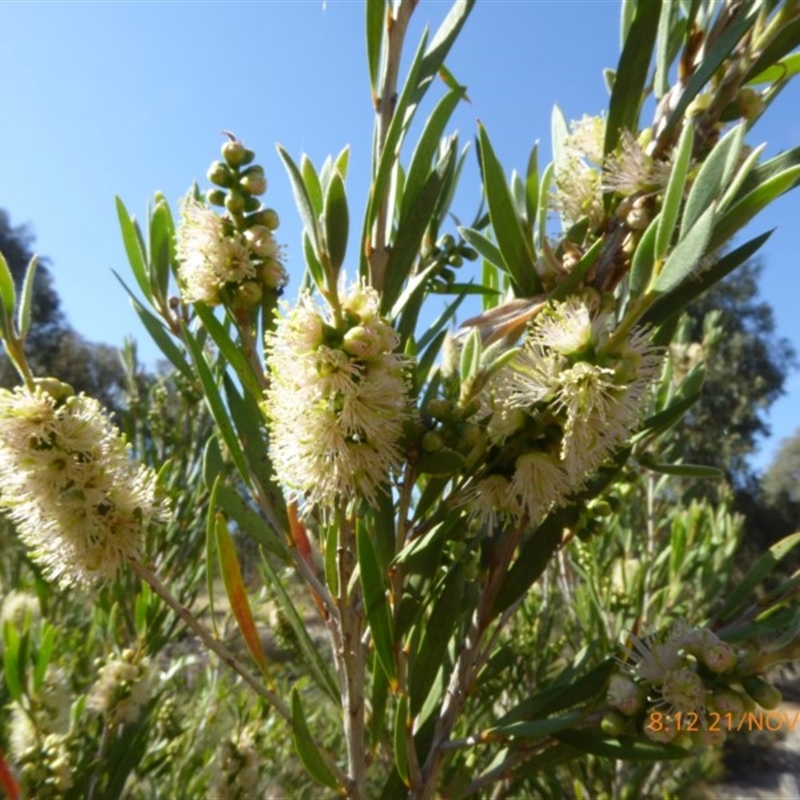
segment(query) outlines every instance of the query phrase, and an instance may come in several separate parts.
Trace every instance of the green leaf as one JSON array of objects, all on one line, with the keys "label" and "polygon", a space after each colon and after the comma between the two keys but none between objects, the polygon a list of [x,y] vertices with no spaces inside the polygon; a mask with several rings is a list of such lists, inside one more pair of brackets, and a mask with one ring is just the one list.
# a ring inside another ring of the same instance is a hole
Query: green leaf
[{"label": "green leaf", "polygon": [[3,628],[3,637],[4,649],[3,656],[5,683],[13,700],[19,704],[23,705],[24,667],[20,654],[20,637],[12,622],[6,621]]},{"label": "green leaf", "polygon": [[538,739],[572,727],[582,721],[585,716],[584,712],[573,712],[557,717],[528,721],[520,721],[491,727],[480,732],[479,739],[483,741],[512,738],[527,739]]},{"label": "green leaf", "polygon": [[191,382],[195,382],[195,377],[183,353],[173,340],[171,335],[159,319],[143,306],[118,274],[112,270],[113,273],[128,294],[133,308],[151,337],[174,367]]},{"label": "green leaf", "polygon": [[491,263],[505,270],[505,265],[500,251],[492,241],[479,232],[471,228],[465,227],[458,227],[458,230],[467,243],[471,245],[482,257]]},{"label": "green leaf", "polygon": [[[17,312],[17,331],[20,338],[24,339],[29,331],[31,320],[31,311],[35,276],[38,260],[36,256],[33,256],[30,261],[26,270],[19,306]],[[0,252],[0,260],[3,256]]]},{"label": "green leaf", "polygon": [[315,251],[310,238],[305,231],[302,236],[303,242],[303,247],[308,273],[316,286],[320,290],[327,290],[325,276],[325,271]]},{"label": "green leaf", "polygon": [[[787,80],[800,72],[800,53],[794,53],[779,61],[745,82],[749,85],[755,85],[767,83],[773,83],[783,80]],[[796,20],[795,25],[800,24]]]},{"label": "green leaf", "polygon": [[151,303],[153,299],[151,286],[148,272],[147,259],[138,226],[133,217],[129,215],[127,209],[120,198],[116,197],[116,207],[126,253],[136,281],[145,297]]},{"label": "green leaf", "polygon": [[675,229],[682,200],[694,143],[694,125],[690,119],[683,130],[676,149],[675,157],[668,184],[664,196],[655,243],[655,259],[660,262],[666,254]]},{"label": "green leaf", "polygon": [[304,230],[312,245],[315,253],[319,252],[320,235],[317,218],[312,200],[301,172],[284,148],[278,144],[277,149],[287,171],[297,207],[304,225]]},{"label": "green leaf", "polygon": [[250,363],[245,356],[241,345],[233,341],[228,328],[219,321],[215,315],[213,310],[201,303],[196,303],[195,311],[203,325],[219,349],[220,353],[233,368],[249,395],[257,401],[261,400],[262,394],[261,387]]},{"label": "green leaf", "polygon": [[384,575],[370,537],[370,533],[364,524],[358,524],[356,533],[357,545],[357,554],[365,609],[373,641],[380,663],[387,675],[391,684],[396,686],[397,681],[396,674],[394,647],[394,637]]},{"label": "green leaf", "polygon": [[[772,230],[753,238],[722,258],[712,267],[696,276],[694,280],[685,282],[672,291],[661,296],[651,305],[642,318],[642,324],[655,327],[661,325],[680,313],[687,305],[729,274],[735,269],[754,255],[771,235]],[[665,345],[669,342],[656,341],[657,344]]]},{"label": "green leaf", "polygon": [[661,12],[661,0],[649,0],[636,4],[635,16],[628,31],[616,71],[618,77],[615,81],[610,100],[604,145],[604,155],[608,155],[614,151],[618,144],[623,130],[636,131],[658,29]]},{"label": "green leaf", "polygon": [[170,268],[175,259],[175,232],[174,223],[169,206],[164,199],[160,198],[156,203],[149,227],[150,243],[150,272],[149,279],[153,297],[158,298],[158,304],[166,304],[169,284]]},{"label": "green leaf", "polygon": [[381,48],[383,39],[384,21],[387,13],[386,0],[374,0],[365,3],[366,11],[366,30],[368,66],[371,90],[374,104],[378,102],[378,88]]},{"label": "green leaf", "polygon": [[800,71],[800,53],[788,54],[800,44],[800,19],[795,18],[783,26],[760,53],[758,58],[745,77],[745,83],[750,84],[788,80]]},{"label": "green leaf", "polygon": [[[754,190],[736,202],[725,211],[717,223],[710,244],[711,250],[722,246],[741,228],[760,211],[781,195],[796,187],[800,181],[800,164],[769,178],[763,182]],[[748,185],[747,179],[744,185]]]},{"label": "green leaf", "polygon": [[673,290],[690,276],[706,253],[714,225],[716,206],[712,203],[703,213],[694,226],[673,250],[655,281],[652,290],[655,294],[662,294]]},{"label": "green leaf", "polygon": [[42,630],[38,647],[38,651],[33,676],[33,690],[34,694],[38,694],[44,682],[45,674],[50,663],[55,644],[56,630],[51,624],[45,621]]},{"label": "green leaf", "polygon": [[686,202],[681,223],[680,238],[684,238],[699,218],[704,210],[714,201],[718,199],[734,174],[744,142],[745,124],[741,123],[728,132],[715,146],[703,163],[695,179]]},{"label": "green leaf", "polygon": [[303,710],[299,693],[294,686],[291,692],[291,704],[293,739],[299,756],[309,775],[317,782],[329,788],[336,790],[340,789],[338,781],[321,754],[311,735]]},{"label": "green leaf", "polygon": [[325,194],[322,223],[324,231],[327,253],[333,272],[329,277],[329,285],[335,286],[339,271],[344,261],[345,257],[349,232],[349,218],[347,202],[344,184],[342,177],[338,171],[334,171],[332,175]]},{"label": "green leaf", "polygon": [[393,737],[395,766],[401,779],[406,786],[410,786],[407,742],[409,738],[408,699],[407,694],[402,694],[399,699],[395,715]]},{"label": "green leaf", "polygon": [[538,141],[532,148],[527,165],[525,185],[526,207],[526,214],[528,225],[528,234],[532,237],[534,227],[538,219],[539,203],[539,185],[538,162]]},{"label": "green leaf", "polygon": [[418,651],[413,656],[410,663],[409,683],[410,695],[410,709],[413,716],[418,714],[429,694],[446,655],[449,642],[453,635],[461,615],[462,599],[465,583],[465,572],[463,563],[459,562],[452,567],[444,583],[441,593],[433,600],[432,611],[424,630]]},{"label": "green leaf", "polygon": [[248,649],[265,677],[272,682],[267,661],[262,646],[245,587],[234,545],[225,520],[222,514],[217,513],[215,520],[215,538],[221,574],[231,610]]},{"label": "green leaf", "polygon": [[481,337],[477,328],[473,328],[468,335],[461,351],[460,364],[460,376],[462,385],[466,384],[476,376],[480,367],[482,351]]},{"label": "green leaf", "polygon": [[645,741],[629,736],[621,736],[616,739],[604,738],[594,731],[578,730],[572,730],[554,734],[555,738],[584,752],[610,759],[641,761],[662,761],[684,759],[689,755],[688,751],[675,745]]},{"label": "green leaf", "polygon": [[461,92],[452,91],[443,97],[429,117],[412,156],[406,177],[401,210],[401,218],[409,214],[430,173],[432,160],[435,156],[446,125],[450,118],[461,97]]},{"label": "green leaf", "polygon": [[219,507],[228,518],[235,520],[242,533],[248,536],[271,553],[277,556],[283,561],[288,563],[289,559],[288,551],[279,531],[275,530],[246,500],[226,484],[219,481],[217,488],[217,498]]},{"label": "green leaf", "polygon": [[442,185],[444,174],[455,157],[455,151],[451,144],[433,172],[429,176],[419,193],[417,201],[411,208],[407,216],[401,219],[387,264],[385,283],[383,290],[382,309],[384,313],[391,309],[402,290],[403,284],[409,276],[419,251],[422,238],[430,222]]},{"label": "green leaf", "polygon": [[409,67],[405,85],[397,100],[394,113],[388,129],[379,162],[373,168],[373,180],[363,228],[362,240],[365,244],[371,240],[371,232],[377,218],[378,211],[388,192],[392,172],[396,164],[402,138],[413,117],[416,106],[411,105],[413,95],[414,95],[427,41],[427,30],[423,35],[421,41]]},{"label": "green leaf", "polygon": [[669,69],[674,56],[670,51],[669,44],[672,38],[671,34],[678,20],[679,4],[668,2],[662,5],[657,32],[656,57],[656,69],[653,86],[656,99],[663,97],[670,90]]},{"label": "green leaf", "polygon": [[183,338],[192,359],[196,372],[201,384],[206,403],[214,419],[220,434],[243,480],[249,488],[253,485],[245,456],[221,397],[220,391],[214,379],[202,349],[187,327],[182,325]]},{"label": "green leaf", "polygon": [[660,214],[653,218],[639,241],[633,256],[629,280],[629,294],[631,298],[638,298],[646,289],[650,281],[655,261],[655,244],[660,221]]},{"label": "green leaf", "polygon": [[419,472],[424,474],[441,475],[451,475],[463,467],[464,463],[464,456],[454,450],[448,448],[444,448],[435,452],[423,453],[414,465],[415,469]]},{"label": "green leaf", "polygon": [[[308,155],[304,153],[301,157],[300,171],[306,191],[311,202],[315,220],[319,218],[322,213],[323,207],[323,196],[322,181]],[[326,166],[331,169],[331,159],[329,157],[323,166],[323,172]]]},{"label": "green leaf", "polygon": [[277,573],[267,557],[262,557],[262,566],[275,593],[276,599],[292,628],[301,656],[309,670],[309,674],[314,680],[318,686],[334,703],[337,707],[341,707],[341,698],[337,681],[332,673],[329,665],[320,653],[318,645],[312,640],[308,633],[306,624],[284,586],[284,582]]},{"label": "green leaf", "polygon": [[490,217],[498,245],[506,272],[510,275],[522,296],[531,297],[541,293],[541,284],[536,272],[532,254],[525,240],[523,227],[517,214],[515,204],[507,183],[501,166],[494,152],[484,127],[479,125],[480,154],[483,177]]},{"label": "green leaf", "polygon": [[13,318],[16,305],[16,292],[13,277],[4,255],[0,251],[0,304],[2,304],[2,309],[8,320]]},{"label": "green leaf", "polygon": [[769,548],[755,563],[746,574],[744,578],[739,581],[720,610],[715,616],[715,620],[722,621],[731,616],[756,588],[772,573],[775,568],[800,542],[800,533],[795,533],[781,540]]},{"label": "green leaf", "polygon": [[718,479],[723,478],[725,474],[723,470],[715,467],[703,465],[683,464],[668,464],[648,463],[644,465],[648,470],[662,474],[685,477],[696,479]]}]

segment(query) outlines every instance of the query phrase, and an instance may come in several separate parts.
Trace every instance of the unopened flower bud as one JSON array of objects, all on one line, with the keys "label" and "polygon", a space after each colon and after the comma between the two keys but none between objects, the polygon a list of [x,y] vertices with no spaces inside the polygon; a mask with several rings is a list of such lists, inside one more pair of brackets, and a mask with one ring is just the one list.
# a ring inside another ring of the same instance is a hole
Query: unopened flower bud
[{"label": "unopened flower bud", "polygon": [[240,193],[232,191],[225,197],[225,208],[232,214],[241,214],[245,209],[245,202],[243,197]]},{"label": "unopened flower bud", "polygon": [[748,676],[742,680],[742,684],[747,694],[761,706],[764,710],[773,710],[777,708],[781,705],[783,699],[780,691],[773,686],[757,676]]},{"label": "unopened flower bud", "polygon": [[701,652],[700,657],[709,669],[718,674],[726,672],[734,668],[737,662],[737,657],[734,649],[728,642],[720,641],[707,647]]},{"label": "unopened flower bud", "polygon": [[227,188],[233,185],[234,181],[234,176],[229,167],[221,161],[214,161],[207,171],[207,176],[208,180],[218,186]]},{"label": "unopened flower bud", "polygon": [[627,725],[626,718],[616,711],[605,712],[600,725],[601,729],[606,735],[613,736],[618,736],[624,732]]},{"label": "unopened flower bud", "polygon": [[246,220],[246,224],[251,227],[257,225],[263,225],[273,231],[279,227],[279,220],[277,212],[273,209],[267,207],[249,215]]},{"label": "unopened flower bud", "polygon": [[700,725],[697,730],[692,733],[692,738],[695,745],[703,748],[716,747],[724,743],[726,736],[726,731],[724,725],[718,725],[713,727]]},{"label": "unopened flower bud", "polygon": [[453,414],[452,404],[446,400],[438,398],[434,398],[427,403],[426,410],[429,415],[441,421],[449,420]]},{"label": "unopened flower bud", "polygon": [[749,88],[745,88],[740,91],[736,99],[737,106],[742,117],[747,121],[751,121],[757,118],[764,110],[764,101],[759,92]]},{"label": "unopened flower bud", "polygon": [[47,393],[51,397],[58,403],[64,402],[76,394],[72,386],[57,379],[56,378],[38,378],[34,380],[36,387]]},{"label": "unopened flower bud", "polygon": [[227,193],[221,189],[217,188],[206,191],[206,198],[209,204],[221,207],[224,207]]},{"label": "unopened flower bud", "polygon": [[267,183],[265,177],[251,176],[243,176],[239,182],[239,184],[243,192],[253,196],[263,195],[267,189]]},{"label": "unopened flower bud", "polygon": [[737,718],[742,715],[745,709],[744,701],[741,695],[737,692],[731,689],[723,689],[714,692],[708,704],[709,710],[713,711],[721,715],[725,715],[730,714],[732,717]]},{"label": "unopened flower bud", "polygon": [[229,166],[233,167],[237,167],[246,163],[245,159],[248,151],[240,141],[228,141],[223,144],[221,149],[222,155]]},{"label": "unopened flower bud", "polygon": [[356,326],[348,331],[344,337],[343,348],[348,354],[362,358],[366,358],[376,355],[380,350],[380,342],[375,332],[372,328],[364,326]]},{"label": "unopened flower bud", "polygon": [[620,674],[611,675],[607,696],[607,702],[619,711],[628,716],[634,715],[643,707],[645,699],[645,692],[643,687],[624,675]]},{"label": "unopened flower bud", "polygon": [[251,308],[258,304],[261,300],[263,295],[263,289],[261,284],[255,281],[247,281],[237,286],[234,292],[233,302],[234,308]]},{"label": "unopened flower bud", "polygon": [[644,731],[647,737],[654,741],[661,743],[669,743],[673,741],[678,733],[674,718],[665,714],[661,714],[658,724],[654,724],[654,718],[652,718],[644,724]]},{"label": "unopened flower bud", "polygon": [[248,213],[256,211],[260,208],[261,203],[257,196],[245,196],[245,212],[249,212]]},{"label": "unopened flower bud", "polygon": [[442,449],[444,445],[444,439],[438,431],[428,431],[423,435],[421,444],[424,451],[427,452],[435,452]]},{"label": "unopened flower bud", "polygon": [[280,262],[273,258],[266,258],[258,268],[258,276],[264,286],[271,289],[278,289],[284,287],[288,282],[288,276],[285,269]]}]

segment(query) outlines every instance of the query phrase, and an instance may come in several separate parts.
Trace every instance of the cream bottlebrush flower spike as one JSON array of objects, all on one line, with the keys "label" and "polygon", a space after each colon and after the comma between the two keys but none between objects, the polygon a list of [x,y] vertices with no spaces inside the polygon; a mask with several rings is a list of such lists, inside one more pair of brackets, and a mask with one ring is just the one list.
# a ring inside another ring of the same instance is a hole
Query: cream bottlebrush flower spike
[{"label": "cream bottlebrush flower spike", "polygon": [[393,352],[398,340],[395,331],[378,315],[379,295],[370,287],[354,286],[342,302],[343,330],[328,322],[308,296],[303,296],[293,310],[284,304],[284,315],[279,317],[274,332],[267,335],[266,348],[271,383],[264,402],[270,431],[270,450],[280,482],[310,503],[331,507],[341,500],[347,501],[361,497],[374,504],[379,488],[402,463],[400,440],[408,409],[408,389],[405,376],[405,357]]},{"label": "cream bottlebrush flower spike", "polygon": [[155,499],[155,473],[132,461],[124,440],[97,401],[82,394],[75,396],[67,385],[50,380],[47,391],[41,384],[32,390],[18,386],[14,391],[0,390],[0,503],[17,526],[18,533],[48,577],[64,586],[89,583],[96,578],[112,578],[122,560],[139,557],[143,529],[151,522],[165,517],[165,508]]},{"label": "cream bottlebrush flower spike", "polygon": [[603,462],[626,441],[640,420],[645,392],[657,374],[662,358],[649,344],[646,332],[634,330],[622,344],[609,352],[606,346],[614,322],[609,314],[597,311],[592,297],[573,296],[542,311],[535,319],[519,354],[487,387],[480,398],[491,438],[499,445],[518,435],[525,444],[525,450],[516,460],[504,508],[524,508],[531,522],[539,520],[552,506],[561,503],[569,493],[579,490]]}]

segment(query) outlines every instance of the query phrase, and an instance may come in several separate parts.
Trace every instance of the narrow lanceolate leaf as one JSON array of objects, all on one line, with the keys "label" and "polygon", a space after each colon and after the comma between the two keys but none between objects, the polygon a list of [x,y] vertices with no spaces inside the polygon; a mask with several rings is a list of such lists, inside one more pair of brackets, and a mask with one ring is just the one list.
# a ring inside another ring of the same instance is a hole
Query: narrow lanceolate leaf
[{"label": "narrow lanceolate leaf", "polygon": [[501,268],[505,268],[504,262],[500,251],[494,243],[483,234],[471,228],[465,227],[459,227],[458,230],[463,237],[481,256],[492,264]]},{"label": "narrow lanceolate leaf", "polygon": [[243,480],[250,486],[250,474],[247,466],[247,462],[216,383],[201,347],[189,330],[184,325],[183,332],[183,337],[202,387],[207,405],[216,423],[223,440]]},{"label": "narrow lanceolate leaf", "polygon": [[297,689],[293,687],[291,693],[292,726],[294,743],[301,760],[309,775],[317,782],[331,789],[339,789],[339,783],[320,752],[310,733]]},{"label": "narrow lanceolate leaf", "polygon": [[31,321],[31,312],[34,282],[38,260],[36,256],[33,256],[28,265],[26,272],[19,304],[17,322],[17,330],[18,334],[21,338],[25,338],[29,330]]},{"label": "narrow lanceolate leaf", "polygon": [[409,723],[408,716],[408,696],[404,694],[400,696],[395,715],[393,736],[395,765],[401,779],[406,786],[410,786],[408,756]]},{"label": "narrow lanceolate leaf", "polygon": [[631,298],[636,299],[643,293],[650,281],[655,261],[655,242],[661,215],[657,215],[650,223],[639,241],[633,257],[629,281],[629,290]]},{"label": "narrow lanceolate leaf", "polygon": [[118,274],[112,270],[113,273],[130,297],[131,304],[149,334],[175,368],[191,381],[195,379],[191,369],[183,353],[173,340],[171,335],[160,320],[143,306]]},{"label": "narrow lanceolate leaf", "polygon": [[669,46],[671,34],[678,17],[679,5],[669,2],[662,5],[657,33],[656,68],[654,83],[654,91],[656,99],[660,99],[670,89],[669,70],[672,60]]},{"label": "narrow lanceolate leaf", "polygon": [[519,293],[523,296],[533,296],[541,293],[541,285],[535,268],[532,254],[525,240],[523,227],[516,212],[515,204],[501,166],[494,152],[484,127],[480,125],[479,133],[481,164],[489,213],[505,269],[516,285]]},{"label": "narrow lanceolate leaf", "polygon": [[733,176],[741,153],[745,131],[745,124],[741,123],[728,132],[715,146],[703,163],[695,179],[686,202],[681,223],[680,238],[684,237],[711,202],[718,198]]},{"label": "narrow lanceolate leaf", "polygon": [[770,547],[768,551],[761,556],[737,585],[715,617],[716,619],[721,621],[731,616],[748,597],[790,552],[800,544],[800,533],[795,533],[781,540]]},{"label": "narrow lanceolate leaf", "polygon": [[604,154],[608,155],[616,148],[623,130],[636,130],[658,29],[661,12],[661,0],[648,0],[636,4],[635,16],[628,30],[616,72],[617,76],[609,103],[609,108],[604,145]]},{"label": "narrow lanceolate leaf", "polygon": [[122,200],[117,196],[116,207],[125,249],[133,274],[142,292],[147,300],[152,302],[152,292],[148,272],[146,255],[138,228],[134,220],[129,214]]},{"label": "narrow lanceolate leaf", "polygon": [[468,383],[477,373],[480,366],[482,346],[481,345],[481,337],[477,328],[473,328],[467,337],[461,353],[460,364],[460,374],[462,385]]},{"label": "narrow lanceolate leaf", "polygon": [[[659,297],[647,310],[641,321],[643,325],[659,326],[683,310],[687,305],[725,277],[757,252],[770,236],[773,231],[769,231],[750,240],[735,250],[731,251],[708,270],[697,276],[694,280],[683,283],[674,290]],[[667,342],[659,343],[666,346]],[[638,247],[642,248],[642,241]]]},{"label": "narrow lanceolate leaf", "polygon": [[0,251],[0,302],[3,312],[8,320],[12,320],[16,302],[16,294],[14,282],[10,269],[4,255]]},{"label": "narrow lanceolate leaf", "polygon": [[22,660],[20,656],[20,638],[16,629],[10,621],[5,621],[3,631],[3,640],[4,648],[3,657],[5,682],[11,696],[17,703],[23,704],[23,689],[24,681]]},{"label": "narrow lanceolate leaf", "polygon": [[272,685],[272,681],[246,591],[234,545],[225,520],[218,512],[215,519],[215,536],[221,573],[231,609],[248,649],[268,682]]},{"label": "narrow lanceolate leaf", "polygon": [[691,275],[707,251],[707,247],[714,225],[715,205],[711,204],[698,220],[696,224],[678,244],[670,255],[654,283],[653,290],[657,295],[670,291],[675,288]]},{"label": "narrow lanceolate leaf", "polygon": [[718,479],[724,477],[724,471],[718,468],[704,465],[684,464],[665,464],[649,463],[645,465],[648,470],[662,474],[693,478],[696,479]]},{"label": "narrow lanceolate leaf", "polygon": [[563,112],[558,105],[554,105],[551,115],[551,134],[552,144],[553,162],[557,173],[566,159],[566,151],[565,146],[569,131],[568,125]]},{"label": "narrow lanceolate leaf", "polygon": [[357,554],[365,608],[375,649],[381,665],[386,673],[392,687],[397,688],[392,622],[388,601],[384,576],[367,527],[360,523],[357,527]]},{"label": "narrow lanceolate leaf", "polygon": [[293,629],[300,652],[311,675],[317,684],[336,705],[341,705],[341,698],[337,682],[331,671],[330,667],[321,655],[318,647],[311,638],[306,628],[305,623],[268,558],[262,558],[262,564],[271,586],[275,593],[276,599]]},{"label": "narrow lanceolate leaf", "polygon": [[562,300],[575,291],[597,260],[605,242],[601,237],[583,255],[578,263],[572,270],[568,276],[561,281],[553,291],[551,295],[551,300]]},{"label": "narrow lanceolate leaf", "polygon": [[607,758],[621,760],[654,761],[685,759],[688,751],[676,745],[646,742],[632,736],[621,736],[616,739],[602,739],[594,731],[582,730],[571,730],[553,734],[560,741],[585,752]]},{"label": "narrow lanceolate leaf", "polygon": [[335,170],[332,174],[325,194],[323,216],[322,222],[328,258],[333,272],[329,277],[329,285],[335,286],[339,271],[344,261],[349,233],[349,217],[344,182],[339,172]]},{"label": "narrow lanceolate leaf", "polygon": [[169,206],[163,198],[158,198],[150,223],[150,272],[149,279],[153,295],[158,300],[159,304],[166,304],[171,266],[174,262],[175,236],[174,222]]},{"label": "narrow lanceolate leaf", "polygon": [[519,721],[497,726],[483,730],[479,735],[481,741],[512,738],[519,739],[538,739],[572,727],[579,723],[585,715],[581,712],[571,712],[558,717],[526,721]]},{"label": "narrow lanceolate leaf", "polygon": [[425,627],[419,649],[411,663],[409,684],[410,690],[410,710],[413,715],[418,714],[429,694],[446,655],[449,642],[455,630],[461,611],[465,580],[464,565],[460,563],[454,566],[447,577],[442,591],[434,601],[430,619]]},{"label": "narrow lanceolate leaf", "polygon": [[401,217],[408,214],[424,184],[431,169],[431,163],[437,152],[445,127],[461,97],[461,93],[451,90],[438,104],[428,119],[412,156],[406,177],[401,208]]},{"label": "narrow lanceolate leaf", "polygon": [[386,0],[374,0],[366,3],[366,23],[367,57],[371,90],[374,104],[377,104],[381,47],[383,38],[384,22],[386,15]]},{"label": "narrow lanceolate leaf", "polygon": [[675,158],[667,187],[665,191],[655,243],[655,260],[660,261],[665,256],[675,228],[683,196],[689,168],[694,140],[694,125],[690,120],[684,128],[677,146]]},{"label": "narrow lanceolate leaf", "polygon": [[277,148],[279,155],[283,161],[289,177],[295,201],[304,225],[304,229],[312,244],[315,252],[319,252],[319,246],[320,238],[318,224],[313,204],[302,175],[295,163],[284,148],[278,144]]},{"label": "narrow lanceolate leaf", "polygon": [[[747,195],[735,201],[721,217],[715,228],[710,245],[712,249],[723,245],[741,228],[758,213],[775,199],[790,190],[795,188],[800,182],[800,165],[790,168],[767,179]],[[746,179],[743,185],[747,186],[749,182]]]}]

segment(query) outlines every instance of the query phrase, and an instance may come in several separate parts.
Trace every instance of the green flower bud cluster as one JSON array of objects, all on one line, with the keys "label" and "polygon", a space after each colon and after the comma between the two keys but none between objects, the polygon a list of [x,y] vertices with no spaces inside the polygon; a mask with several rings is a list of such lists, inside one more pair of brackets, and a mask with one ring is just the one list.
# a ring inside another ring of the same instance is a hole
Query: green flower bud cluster
[{"label": "green flower bud cluster", "polygon": [[427,283],[428,291],[435,293],[447,293],[456,281],[456,275],[455,270],[461,267],[465,261],[475,261],[479,254],[462,240],[458,241],[450,234],[445,234],[434,244],[429,244],[423,251],[423,257],[426,267],[436,264],[438,268],[433,271]]},{"label": "green flower bud cluster", "polygon": [[422,418],[417,422],[413,437],[412,451],[417,455],[415,466],[419,471],[436,474],[450,474],[462,468],[469,469],[479,462],[486,452],[489,444],[488,436],[479,423],[472,418],[479,407],[476,402],[465,408],[444,398],[434,398],[427,403],[423,411]]},{"label": "green flower bud cluster", "polygon": [[281,249],[274,239],[274,232],[279,226],[278,213],[273,209],[264,207],[259,198],[266,192],[267,183],[263,166],[254,163],[255,153],[233,137],[222,146],[222,159],[212,163],[206,177],[216,187],[206,192],[205,199],[209,205],[224,208],[224,213],[218,214],[192,197],[186,200],[183,209],[183,222],[178,231],[178,256],[184,302],[202,302],[212,306],[226,301],[239,313],[245,312],[261,303],[265,290],[278,294],[288,280],[281,258]]}]

